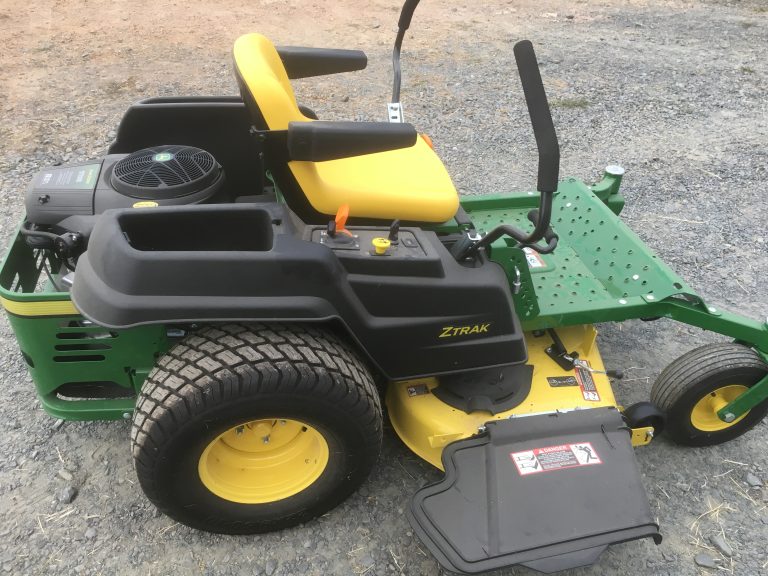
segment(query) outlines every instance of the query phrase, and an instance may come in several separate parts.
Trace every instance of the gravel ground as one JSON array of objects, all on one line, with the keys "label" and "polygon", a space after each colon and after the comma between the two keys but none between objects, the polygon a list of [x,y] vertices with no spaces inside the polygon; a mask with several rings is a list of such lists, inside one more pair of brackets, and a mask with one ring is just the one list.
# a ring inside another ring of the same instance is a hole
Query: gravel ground
[{"label": "gravel ground", "polygon": [[[527,189],[534,182],[535,156],[510,48],[517,39],[530,38],[537,48],[562,144],[562,173],[592,181],[609,162],[626,166],[627,222],[712,304],[764,319],[768,300],[761,280],[766,276],[768,121],[765,88],[768,83],[768,10],[763,0],[691,2],[658,0],[573,2],[491,0],[484,3],[424,1],[407,41],[403,98],[408,119],[431,135],[463,194]],[[4,0],[0,6],[0,204],[0,237],[6,242],[22,214],[21,195],[32,174],[43,165],[103,155],[124,109],[133,101],[149,95],[235,93],[229,53],[237,34],[257,30],[281,43],[365,48],[370,68],[359,74],[298,82],[300,98],[328,119],[382,119],[389,87],[389,50],[397,11],[392,0],[316,2],[281,1],[197,3],[93,0],[27,2]],[[128,423],[59,423],[42,412],[7,322],[1,321],[0,340],[0,572],[14,574],[439,574],[437,563],[419,546],[403,514],[410,494],[437,474],[387,432],[382,456],[369,481],[342,506],[318,520],[294,530],[254,537],[225,537],[192,531],[156,513],[137,487],[128,448]],[[639,541],[614,547],[595,566],[572,574],[768,574],[768,491],[768,456],[765,423],[728,446],[683,450],[662,438],[636,452],[665,539],[661,546]],[[660,322],[601,326],[602,351],[608,364],[628,371],[616,394],[624,405],[647,398],[651,383],[665,365],[688,349],[718,338],[691,328]],[[521,568],[504,574],[530,574]]]}]

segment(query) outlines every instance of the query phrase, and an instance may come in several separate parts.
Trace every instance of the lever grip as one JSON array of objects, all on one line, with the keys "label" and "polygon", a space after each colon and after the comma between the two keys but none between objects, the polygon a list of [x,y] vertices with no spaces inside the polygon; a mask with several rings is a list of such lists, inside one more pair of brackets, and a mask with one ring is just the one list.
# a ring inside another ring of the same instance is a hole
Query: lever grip
[{"label": "lever grip", "polygon": [[398,22],[398,28],[403,31],[407,30],[411,23],[412,18],[416,8],[418,5],[420,0],[406,0],[402,8],[400,16]]},{"label": "lever grip", "polygon": [[539,158],[537,189],[541,192],[556,192],[558,183],[560,154],[557,136],[532,43],[528,39],[517,43],[514,47],[514,53],[537,145]]}]

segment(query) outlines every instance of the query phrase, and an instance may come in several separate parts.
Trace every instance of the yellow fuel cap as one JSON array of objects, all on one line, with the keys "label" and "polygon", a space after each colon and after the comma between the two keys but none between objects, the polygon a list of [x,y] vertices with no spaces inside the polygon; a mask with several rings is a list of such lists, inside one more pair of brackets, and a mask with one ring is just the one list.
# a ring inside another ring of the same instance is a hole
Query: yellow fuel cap
[{"label": "yellow fuel cap", "polygon": [[372,239],[372,244],[377,255],[384,255],[391,245],[391,241],[386,238],[382,237],[377,237]]}]

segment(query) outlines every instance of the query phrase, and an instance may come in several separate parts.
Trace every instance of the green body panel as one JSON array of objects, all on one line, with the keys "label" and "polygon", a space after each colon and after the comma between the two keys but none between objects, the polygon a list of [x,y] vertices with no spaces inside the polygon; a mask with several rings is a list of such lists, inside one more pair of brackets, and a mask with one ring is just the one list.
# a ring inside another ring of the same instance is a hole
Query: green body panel
[{"label": "green body panel", "polygon": [[[156,357],[167,350],[169,344],[164,325],[146,326],[123,330],[108,330],[92,324],[79,315],[53,316],[20,316],[8,313],[9,322],[14,332],[43,407],[53,417],[75,420],[117,419],[133,410],[136,394],[154,364]],[[43,257],[32,250],[17,235],[0,269],[0,295],[5,299],[24,303],[47,302],[70,302],[68,293],[51,290],[52,281],[41,281]],[[89,399],[72,399],[58,392],[70,386],[103,386],[106,384],[117,398]],[[57,262],[47,261],[48,266],[58,266]]]}]

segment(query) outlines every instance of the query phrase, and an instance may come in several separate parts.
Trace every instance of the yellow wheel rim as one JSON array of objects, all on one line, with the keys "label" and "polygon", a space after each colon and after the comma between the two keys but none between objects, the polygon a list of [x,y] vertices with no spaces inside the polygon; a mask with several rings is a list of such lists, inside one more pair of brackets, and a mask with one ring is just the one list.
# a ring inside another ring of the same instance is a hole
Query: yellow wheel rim
[{"label": "yellow wheel rim", "polygon": [[722,421],[716,413],[748,389],[745,385],[728,385],[715,390],[711,392],[699,400],[695,405],[691,413],[691,422],[694,427],[700,430],[708,432],[715,432],[724,430],[740,422],[749,412],[745,413],[730,423]]},{"label": "yellow wheel rim", "polygon": [[326,468],[329,457],[328,443],[319,431],[300,421],[280,419],[264,419],[248,422],[231,428],[212,441],[206,448],[200,458],[198,468],[201,481],[211,492],[224,499],[237,503],[254,504],[273,502],[290,497],[306,489],[318,479]]}]

